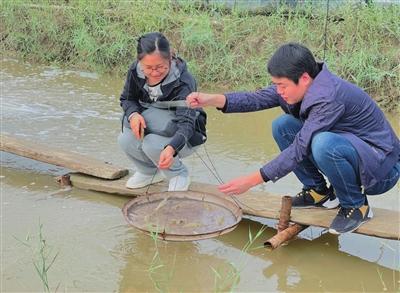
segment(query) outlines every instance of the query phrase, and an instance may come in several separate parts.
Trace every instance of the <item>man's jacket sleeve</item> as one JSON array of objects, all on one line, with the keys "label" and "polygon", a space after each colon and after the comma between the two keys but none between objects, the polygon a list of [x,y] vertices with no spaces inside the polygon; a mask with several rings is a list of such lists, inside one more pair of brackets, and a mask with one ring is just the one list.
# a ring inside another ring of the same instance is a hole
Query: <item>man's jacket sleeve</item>
[{"label": "man's jacket sleeve", "polygon": [[276,90],[276,86],[274,85],[266,88],[261,89],[254,92],[242,92],[228,93],[224,94],[226,97],[226,106],[221,110],[225,113],[230,113],[249,112],[258,111],[279,106],[279,96]]}]

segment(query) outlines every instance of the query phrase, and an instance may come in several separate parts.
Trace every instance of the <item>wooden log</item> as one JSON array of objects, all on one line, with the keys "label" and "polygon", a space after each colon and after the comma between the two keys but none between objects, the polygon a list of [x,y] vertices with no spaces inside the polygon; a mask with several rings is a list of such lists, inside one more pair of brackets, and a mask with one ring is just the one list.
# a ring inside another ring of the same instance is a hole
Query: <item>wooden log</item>
[{"label": "wooden log", "polygon": [[[374,218],[364,224],[354,232],[361,234],[383,238],[400,240],[400,215],[399,211],[376,208],[372,207],[374,214]],[[279,213],[281,202],[281,196],[266,192],[252,191],[235,197],[240,201],[244,214],[272,219],[279,219]],[[137,196],[146,194],[147,188],[137,189],[128,189],[124,186],[129,176],[116,180],[104,180],[81,174],[71,174],[71,181],[74,187],[90,190],[126,196]],[[328,228],[336,215],[337,209],[330,210],[320,209],[293,209],[291,212],[291,221],[302,225],[313,226]],[[220,193],[215,185],[193,182],[190,186],[191,191],[205,192],[225,196]],[[167,191],[168,187],[167,182],[151,185],[148,191],[149,193]]]},{"label": "wooden log", "polygon": [[290,196],[283,196],[282,198],[281,207],[278,225],[277,228],[278,232],[280,232],[284,230],[289,227],[290,215],[291,213],[292,201]]},{"label": "wooden log", "polygon": [[277,227],[278,233],[274,236],[266,241],[263,245],[268,248],[273,249],[277,248],[286,242],[294,238],[300,231],[304,230],[307,226],[296,224],[289,226],[290,216],[291,214],[292,200],[290,196],[282,196],[281,207],[278,225]]},{"label": "wooden log", "polygon": [[264,246],[271,249],[274,249],[278,247],[287,241],[291,239],[297,235],[299,233],[307,227],[302,225],[297,224],[293,224],[284,230],[279,232],[274,236],[268,240],[264,243]]},{"label": "wooden log", "polygon": [[46,145],[10,136],[5,134],[0,134],[0,150],[36,160],[47,163],[63,167],[86,174],[106,179],[118,179],[128,174],[128,170],[114,166],[110,163],[101,161],[90,157],[72,152],[62,150]]},{"label": "wooden log", "polygon": [[56,180],[60,185],[62,187],[71,187],[72,185],[70,179],[70,175],[68,174],[64,175],[62,175],[56,178]]}]

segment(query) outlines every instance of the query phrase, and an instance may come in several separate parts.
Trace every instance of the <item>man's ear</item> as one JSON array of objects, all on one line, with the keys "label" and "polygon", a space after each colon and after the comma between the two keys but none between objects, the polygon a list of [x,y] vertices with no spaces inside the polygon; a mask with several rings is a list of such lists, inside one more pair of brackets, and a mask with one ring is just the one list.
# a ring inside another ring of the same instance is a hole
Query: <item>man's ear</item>
[{"label": "man's ear", "polygon": [[307,84],[307,85],[311,84],[311,83],[313,79],[307,72],[305,72],[300,76],[300,80],[301,80],[303,84]]}]

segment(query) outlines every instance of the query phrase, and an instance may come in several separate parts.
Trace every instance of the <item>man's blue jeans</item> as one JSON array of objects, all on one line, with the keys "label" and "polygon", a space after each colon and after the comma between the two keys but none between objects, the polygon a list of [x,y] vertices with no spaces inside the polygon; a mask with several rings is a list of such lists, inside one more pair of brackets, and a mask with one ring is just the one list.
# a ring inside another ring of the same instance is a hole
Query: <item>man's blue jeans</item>
[{"label": "man's blue jeans", "polygon": [[[357,208],[363,205],[365,201],[365,194],[362,193],[359,172],[359,159],[358,154],[350,142],[345,138],[338,134],[330,132],[321,132],[314,136],[311,145],[311,155],[302,161],[294,171],[297,177],[303,184],[304,188],[312,188],[317,189],[324,188],[326,184],[323,174],[327,177],[330,183],[333,187],[342,207],[349,208]],[[293,142],[296,135],[302,127],[303,123],[291,115],[285,114],[273,121],[272,128],[273,136],[281,151],[287,148]],[[391,189],[398,182],[400,171],[400,162],[398,162],[384,179],[365,191],[366,194],[371,195],[381,194]]]}]

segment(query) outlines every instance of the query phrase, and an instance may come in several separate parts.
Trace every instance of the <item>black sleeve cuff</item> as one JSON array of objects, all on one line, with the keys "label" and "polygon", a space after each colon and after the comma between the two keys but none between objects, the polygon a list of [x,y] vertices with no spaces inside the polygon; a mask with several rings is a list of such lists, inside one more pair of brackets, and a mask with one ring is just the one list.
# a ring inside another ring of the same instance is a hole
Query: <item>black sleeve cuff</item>
[{"label": "black sleeve cuff", "polygon": [[175,157],[178,155],[178,151],[174,148],[175,147],[170,144],[167,145],[166,146],[165,144],[164,149],[168,146],[171,146],[175,151],[174,155],[172,156]]},{"label": "black sleeve cuff", "polygon": [[178,153],[185,145],[185,139],[183,135],[179,134],[177,135],[175,135],[169,143],[168,145],[169,145],[175,149],[175,153],[174,158]]},{"label": "black sleeve cuff", "polygon": [[262,177],[264,181],[265,182],[271,181],[269,180],[271,179],[267,177],[269,176],[267,176],[262,168],[260,168],[260,172]]}]

